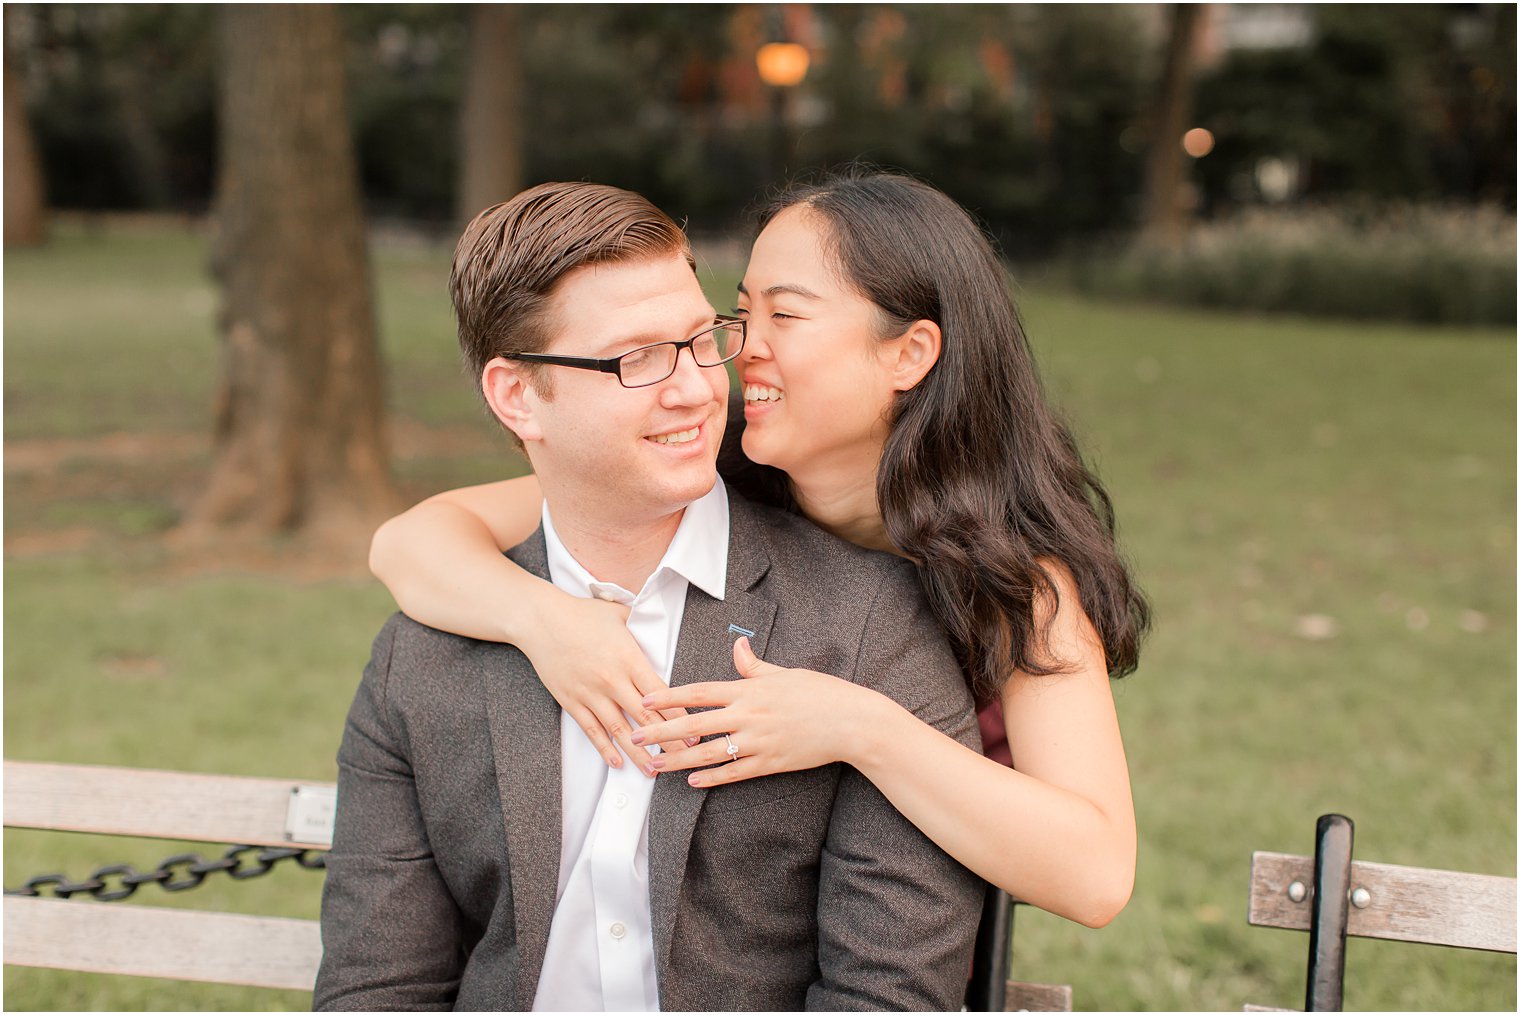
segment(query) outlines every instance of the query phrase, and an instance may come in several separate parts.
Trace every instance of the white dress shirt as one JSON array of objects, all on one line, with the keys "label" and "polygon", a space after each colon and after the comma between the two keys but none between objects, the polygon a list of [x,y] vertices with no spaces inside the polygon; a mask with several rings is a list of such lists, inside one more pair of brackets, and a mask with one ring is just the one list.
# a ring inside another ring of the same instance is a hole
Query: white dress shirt
[{"label": "white dress shirt", "polygon": [[[561,712],[562,816],[558,896],[533,1007],[537,1011],[659,1011],[659,1001],[651,920],[648,863],[648,822],[655,781],[627,761],[612,770],[573,719]],[[556,533],[546,502],[542,519],[552,583],[573,595],[606,599],[630,606],[628,628],[658,675],[669,683],[689,583],[718,600],[724,597],[730,511],[724,484],[718,481],[710,492],[688,506],[663,559],[637,594],[596,578],[571,556]]]}]

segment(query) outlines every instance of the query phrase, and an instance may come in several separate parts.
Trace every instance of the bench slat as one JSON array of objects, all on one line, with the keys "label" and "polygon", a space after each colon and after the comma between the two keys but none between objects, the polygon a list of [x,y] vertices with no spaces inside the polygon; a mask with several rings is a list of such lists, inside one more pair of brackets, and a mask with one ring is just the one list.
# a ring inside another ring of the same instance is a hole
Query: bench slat
[{"label": "bench slat", "polygon": [[1005,998],[1005,1010],[1012,1012],[1024,1011],[1035,1012],[1071,1012],[1073,1003],[1073,991],[1070,985],[1053,985],[1008,981]]},{"label": "bench slat", "polygon": [[87,972],[143,976],[310,991],[313,987],[322,951],[317,921],[223,913],[6,896],[4,903],[5,964]]},{"label": "bench slat", "polygon": [[[1372,897],[1367,908],[1350,907],[1347,933],[1356,936],[1511,953],[1516,951],[1516,879],[1493,876],[1386,864],[1352,861],[1352,889],[1365,888]],[[1306,931],[1310,925],[1311,899],[1296,903],[1289,898],[1286,888],[1296,880],[1309,887],[1313,882],[1313,859],[1308,857],[1261,851],[1253,854],[1248,922],[1252,925]]]},{"label": "bench slat", "polygon": [[328,841],[291,840],[285,833],[290,797],[297,786],[329,788],[334,784],[286,780],[7,760],[4,764],[4,821],[6,826],[222,843],[328,848]]}]

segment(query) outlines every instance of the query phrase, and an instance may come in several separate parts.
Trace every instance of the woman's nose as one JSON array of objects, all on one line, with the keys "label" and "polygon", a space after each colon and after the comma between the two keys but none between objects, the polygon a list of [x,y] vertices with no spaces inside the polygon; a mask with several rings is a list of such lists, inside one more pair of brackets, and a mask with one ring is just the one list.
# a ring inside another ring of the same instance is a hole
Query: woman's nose
[{"label": "woman's nose", "polygon": [[751,320],[746,329],[745,344],[737,359],[741,370],[747,362],[759,359],[769,358],[769,348],[764,326],[757,327],[755,322]]}]

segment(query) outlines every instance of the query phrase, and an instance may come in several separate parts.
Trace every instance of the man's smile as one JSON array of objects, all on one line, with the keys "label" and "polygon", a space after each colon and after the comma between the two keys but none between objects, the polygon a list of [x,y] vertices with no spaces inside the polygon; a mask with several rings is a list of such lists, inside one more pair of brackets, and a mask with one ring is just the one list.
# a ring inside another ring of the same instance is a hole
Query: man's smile
[{"label": "man's smile", "polygon": [[689,429],[657,435],[645,438],[659,444],[684,444],[696,440],[700,433],[700,427],[693,427]]}]

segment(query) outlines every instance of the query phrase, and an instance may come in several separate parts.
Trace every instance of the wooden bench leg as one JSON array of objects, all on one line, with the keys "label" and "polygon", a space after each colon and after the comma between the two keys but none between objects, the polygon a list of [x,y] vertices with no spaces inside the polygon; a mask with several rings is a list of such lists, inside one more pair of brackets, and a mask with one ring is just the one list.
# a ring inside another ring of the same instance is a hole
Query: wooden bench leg
[{"label": "wooden bench leg", "polygon": [[1337,814],[1322,815],[1317,822],[1312,906],[1305,1011],[1343,1011],[1343,990],[1354,826],[1350,818]]}]

